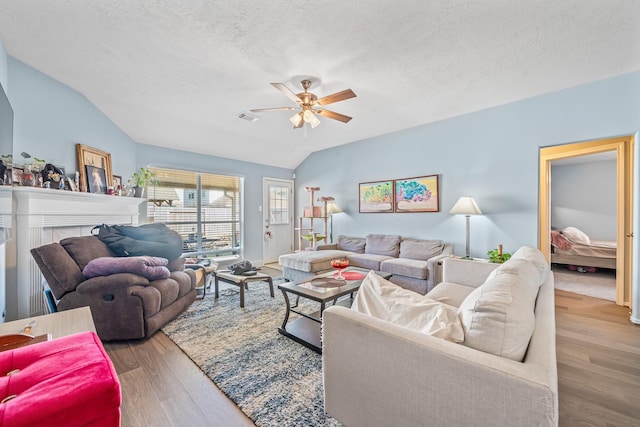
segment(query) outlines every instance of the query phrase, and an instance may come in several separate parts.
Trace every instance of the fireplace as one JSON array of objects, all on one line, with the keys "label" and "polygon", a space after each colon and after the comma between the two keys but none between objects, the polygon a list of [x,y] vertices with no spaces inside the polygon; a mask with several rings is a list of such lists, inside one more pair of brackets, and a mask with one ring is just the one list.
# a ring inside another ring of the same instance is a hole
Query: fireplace
[{"label": "fireplace", "polygon": [[13,187],[13,195],[16,201],[15,212],[15,221],[12,225],[12,239],[7,244],[8,257],[7,266],[7,290],[6,294],[7,320],[13,320],[43,314],[45,308],[41,273],[30,253],[30,249],[49,243],[59,241],[67,237],[90,235],[93,227],[102,224],[138,224],[140,216],[139,207],[146,199],[26,187]]}]

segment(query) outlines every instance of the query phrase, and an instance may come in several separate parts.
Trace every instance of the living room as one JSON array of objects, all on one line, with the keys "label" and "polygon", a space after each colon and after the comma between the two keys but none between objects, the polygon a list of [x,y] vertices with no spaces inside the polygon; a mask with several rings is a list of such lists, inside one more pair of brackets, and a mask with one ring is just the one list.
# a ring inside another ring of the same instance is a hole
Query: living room
[{"label": "living room", "polygon": [[[127,134],[117,123],[126,123],[128,118],[103,114],[102,100],[89,98],[78,85],[74,90],[74,79],[98,79],[103,84],[118,86],[117,76],[77,75],[77,71],[64,69],[63,58],[53,77],[29,65],[31,58],[21,58],[19,43],[3,24],[6,16],[0,20],[0,82],[5,89],[14,111],[14,158],[26,152],[72,170],[76,167],[75,143],[82,143],[111,153],[114,172],[126,178],[143,165],[243,176],[244,180],[244,258],[260,265],[263,250],[262,181],[264,177],[295,180],[295,212],[301,212],[309,197],[303,187],[320,185],[323,194],[333,195],[344,213],[333,217],[333,235],[365,236],[370,233],[389,233],[418,238],[437,238],[453,244],[458,255],[465,251],[464,218],[448,213],[460,196],[472,195],[484,213],[471,219],[471,256],[485,258],[486,252],[501,243],[509,253],[524,245],[538,247],[539,148],[624,135],[637,135],[640,128],[640,63],[624,62],[594,78],[587,74],[572,74],[550,65],[535,79],[526,74],[512,84],[527,86],[532,90],[522,96],[462,112],[450,117],[435,115],[426,123],[391,132],[377,132],[376,124],[371,122],[370,137],[308,153],[297,163],[284,166],[271,159],[262,163],[245,155],[216,155],[193,151],[187,138],[178,133],[172,137],[179,142],[172,148],[138,142],[139,136]],[[358,183],[436,174],[440,179],[440,212],[412,214],[361,214],[358,210]],[[427,112],[444,108],[459,98],[472,97],[478,102],[501,89],[478,72],[476,76],[453,90],[445,97],[423,99]],[[611,61],[601,58],[607,46],[599,46],[596,54],[585,47],[574,59],[573,67]],[[348,103],[363,102],[375,95],[375,88],[358,86],[358,75],[344,82],[357,93],[359,98],[345,102],[343,111],[348,112]],[[387,76],[404,80],[407,93],[420,84],[421,73],[405,73],[396,66]],[[268,82],[286,80],[296,74],[279,70],[260,77],[268,94]],[[250,98],[229,107],[229,119],[246,125],[233,117],[242,109],[260,107]],[[298,144],[313,143],[313,132],[320,131],[324,123],[318,129],[307,129],[307,140],[301,129],[297,129]],[[210,145],[233,146],[233,133],[214,137]],[[396,120],[394,106],[390,105],[376,120]],[[354,115],[353,123],[332,129],[337,133],[355,124],[358,118]],[[264,115],[259,121],[280,121],[281,117]],[[284,100],[273,90],[273,106]],[[282,132],[293,132],[285,117]],[[554,87],[543,86],[541,81],[553,78]],[[566,46],[567,56],[580,46]],[[6,311],[16,316],[9,300]],[[228,86],[242,85],[237,81],[228,81]],[[179,61],[179,53],[166,62]],[[224,153],[232,153],[233,149],[225,146]],[[17,291],[7,290],[8,297]]]}]

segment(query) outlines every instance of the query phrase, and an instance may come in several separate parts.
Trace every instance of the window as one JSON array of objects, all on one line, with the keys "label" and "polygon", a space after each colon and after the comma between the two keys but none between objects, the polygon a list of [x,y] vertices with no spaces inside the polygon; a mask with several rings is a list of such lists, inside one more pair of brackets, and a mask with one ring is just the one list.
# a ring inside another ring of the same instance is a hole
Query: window
[{"label": "window", "polygon": [[289,206],[289,195],[290,193],[288,184],[285,186],[269,185],[269,207],[270,225],[285,225],[290,223]]},{"label": "window", "polygon": [[157,182],[148,189],[147,217],[149,222],[162,222],[181,235],[184,242],[183,253],[218,255],[242,254],[242,213],[243,179],[238,177],[150,167],[150,171],[155,173]]}]

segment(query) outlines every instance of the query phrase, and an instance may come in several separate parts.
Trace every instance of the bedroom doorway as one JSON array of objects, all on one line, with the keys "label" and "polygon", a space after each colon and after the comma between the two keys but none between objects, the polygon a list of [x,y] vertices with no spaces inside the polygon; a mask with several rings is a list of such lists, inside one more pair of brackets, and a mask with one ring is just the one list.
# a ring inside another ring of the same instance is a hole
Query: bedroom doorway
[{"label": "bedroom doorway", "polygon": [[539,219],[539,247],[549,261],[551,260],[551,247],[550,243],[551,221],[551,163],[555,160],[566,159],[593,154],[610,152],[615,153],[616,163],[616,232],[617,254],[615,263],[616,269],[616,304],[630,306],[631,298],[632,269],[633,215],[633,136],[622,137],[568,144],[557,146],[540,148]]}]

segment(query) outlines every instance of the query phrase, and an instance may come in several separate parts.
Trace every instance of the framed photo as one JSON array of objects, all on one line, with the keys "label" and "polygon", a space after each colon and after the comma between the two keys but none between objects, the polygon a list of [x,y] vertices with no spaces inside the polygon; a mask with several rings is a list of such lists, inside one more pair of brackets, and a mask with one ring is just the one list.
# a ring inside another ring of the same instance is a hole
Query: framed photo
[{"label": "framed photo", "polygon": [[22,175],[24,171],[24,168],[20,167],[21,166],[14,165],[12,169],[12,181],[14,184],[21,185]]},{"label": "framed photo", "polygon": [[117,175],[113,175],[112,186],[113,184],[114,191],[117,191],[118,187],[122,188],[122,177]]},{"label": "framed photo", "polygon": [[81,144],[76,144],[77,159],[78,165],[78,170],[80,174],[79,182],[80,190],[85,192],[87,188],[92,193],[89,183],[90,178],[87,173],[87,166],[102,169],[104,173],[103,184],[105,191],[101,193],[106,193],[106,185],[110,185],[113,181],[111,157],[110,153],[100,150]]},{"label": "framed photo", "polygon": [[426,176],[394,180],[395,201],[394,208],[396,213],[427,212],[439,212],[439,198],[438,175]]},{"label": "framed photo", "polygon": [[88,190],[90,193],[107,194],[106,175],[105,170],[102,168],[86,165],[86,174],[88,181]]},{"label": "framed photo", "polygon": [[74,180],[67,177],[65,180],[65,188],[66,188],[71,191],[78,191],[77,186],[76,188],[75,182]]},{"label": "framed photo", "polygon": [[359,213],[393,213],[394,201],[393,193],[394,189],[393,184],[393,180],[389,180],[385,181],[380,181],[360,183],[359,186]]}]

